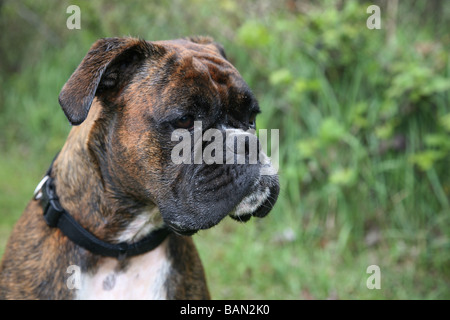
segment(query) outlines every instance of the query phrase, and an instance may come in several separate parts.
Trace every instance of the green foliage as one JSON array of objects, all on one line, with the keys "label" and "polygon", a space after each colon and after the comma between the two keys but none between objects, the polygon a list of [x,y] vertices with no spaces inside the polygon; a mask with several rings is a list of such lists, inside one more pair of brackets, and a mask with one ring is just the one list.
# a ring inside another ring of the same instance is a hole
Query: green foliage
[{"label": "green foliage", "polygon": [[264,47],[270,45],[273,40],[271,38],[271,34],[268,28],[261,22],[257,20],[249,20],[242,25],[239,29],[237,35],[237,39],[241,44],[245,44],[247,47],[254,48],[259,48]]},{"label": "green foliage", "polygon": [[[256,121],[259,128],[280,129],[280,177],[282,190],[276,207],[266,219],[239,225],[226,221],[212,230],[201,232],[196,238],[215,298],[359,298],[418,299],[449,298],[450,270],[450,174],[450,40],[448,36],[450,7],[446,1],[416,1],[412,4],[399,1],[395,31],[387,26],[389,8],[381,6],[382,30],[369,30],[366,25],[368,2],[323,0],[318,2],[209,0],[162,2],[137,1],[134,5],[118,1],[73,1],[82,9],[82,30],[70,31],[65,28],[67,2],[39,4],[29,0],[22,3],[7,0],[0,9],[0,24],[12,32],[2,33],[0,91],[0,244],[25,205],[24,201],[55,153],[61,146],[70,128],[58,106],[57,97],[60,89],[94,41],[100,37],[130,35],[155,40],[198,34],[209,34],[224,45],[230,61],[237,67],[256,94],[263,112]],[[380,265],[382,273],[382,290],[368,290],[365,285],[366,267],[372,264]],[[23,5],[39,17],[33,24],[23,20]],[[425,18],[434,15],[440,19]]]}]

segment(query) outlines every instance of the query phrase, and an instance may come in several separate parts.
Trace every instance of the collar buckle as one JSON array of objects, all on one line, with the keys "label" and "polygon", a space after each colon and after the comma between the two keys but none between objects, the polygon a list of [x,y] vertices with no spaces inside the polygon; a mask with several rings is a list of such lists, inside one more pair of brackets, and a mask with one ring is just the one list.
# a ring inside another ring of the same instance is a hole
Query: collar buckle
[{"label": "collar buckle", "polygon": [[42,190],[42,189],[44,185],[50,177],[49,175],[46,175],[38,184],[34,191],[33,196],[34,200],[38,200],[42,198],[43,195]]}]

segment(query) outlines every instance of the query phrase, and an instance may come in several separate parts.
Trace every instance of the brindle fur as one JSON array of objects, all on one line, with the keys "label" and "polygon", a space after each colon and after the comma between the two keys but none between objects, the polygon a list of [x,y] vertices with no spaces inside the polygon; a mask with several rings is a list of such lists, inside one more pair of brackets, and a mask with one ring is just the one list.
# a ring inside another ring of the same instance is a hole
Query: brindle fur
[{"label": "brindle fur", "polygon": [[[236,69],[227,61],[222,47],[208,38],[199,37],[170,41],[150,42],[132,38],[114,38],[97,40],[61,91],[60,103],[69,121],[74,125],[63,148],[54,163],[52,174],[61,204],[83,227],[105,241],[117,241],[117,235],[126,228],[134,216],[177,195],[172,186],[184,179],[175,166],[170,166],[169,148],[175,143],[163,137],[170,137],[170,129],[167,124],[175,108],[190,108],[191,112],[202,115],[206,125],[212,125],[209,119],[222,119],[226,114],[228,123],[234,127],[246,129],[246,124],[239,120],[250,105],[257,109],[256,101]],[[13,230],[0,267],[0,299],[74,299],[74,291],[67,288],[66,282],[70,274],[66,273],[67,266],[78,265],[85,272],[94,273],[102,259],[73,244],[57,229],[49,228],[42,217],[42,209],[38,201],[32,199]],[[194,245],[190,237],[173,234],[168,238],[167,253],[172,262],[171,273],[166,284],[168,299],[208,299],[209,294],[202,265]],[[126,269],[126,258],[119,266]],[[204,190],[206,197],[210,197],[209,190]],[[197,228],[205,228],[210,225],[204,225]]]}]

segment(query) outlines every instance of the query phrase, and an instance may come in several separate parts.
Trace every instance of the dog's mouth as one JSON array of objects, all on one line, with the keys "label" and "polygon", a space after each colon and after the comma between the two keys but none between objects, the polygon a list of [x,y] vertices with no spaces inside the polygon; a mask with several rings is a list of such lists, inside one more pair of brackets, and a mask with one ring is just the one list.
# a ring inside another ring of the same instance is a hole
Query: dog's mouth
[{"label": "dog's mouth", "polygon": [[256,217],[263,218],[271,211],[277,199],[279,192],[278,178],[275,176],[264,176],[254,184],[254,190],[250,194],[243,198],[241,202],[235,207],[233,211],[229,213],[229,216],[235,220],[241,222],[247,222],[252,217]]},{"label": "dog's mouth", "polygon": [[[208,229],[216,225],[228,215],[237,221],[246,222],[252,217],[265,217],[273,207],[279,194],[279,181],[275,170],[265,153],[258,150],[258,161],[254,164],[250,163],[250,154],[246,154],[245,147],[241,152],[236,148],[231,155],[236,157],[231,165],[226,162],[209,164],[204,163],[196,165],[188,164],[180,165],[178,177],[158,204],[165,224],[176,233],[183,235],[191,235],[202,229]],[[245,158],[245,163],[240,165],[236,159],[239,155]],[[224,150],[224,156],[228,154]]]},{"label": "dog's mouth", "polygon": [[[278,176],[260,176],[250,188],[248,193],[233,207],[220,213],[218,210],[211,210],[208,217],[204,216],[196,219],[192,219],[193,216],[183,215],[183,219],[173,219],[175,216],[170,219],[165,219],[165,224],[175,233],[184,236],[190,236],[202,229],[207,229],[217,224],[228,215],[233,219],[240,222],[246,222],[253,217],[263,218],[271,211],[277,199],[279,192]],[[206,205],[199,205],[205,209],[211,207],[211,201]],[[224,195],[218,194],[219,198]],[[231,201],[231,199],[226,200]]]}]

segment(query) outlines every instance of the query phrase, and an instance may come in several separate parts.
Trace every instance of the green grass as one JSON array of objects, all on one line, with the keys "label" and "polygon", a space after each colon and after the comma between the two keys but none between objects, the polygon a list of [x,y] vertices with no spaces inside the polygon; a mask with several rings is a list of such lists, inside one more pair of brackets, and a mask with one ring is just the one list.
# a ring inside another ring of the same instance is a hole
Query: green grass
[{"label": "green grass", "polygon": [[[5,23],[12,31],[3,35],[3,43],[15,45],[17,55],[6,54],[0,65],[0,256],[13,225],[20,215],[54,155],[63,144],[70,128],[57,102],[59,90],[97,37],[131,35],[151,40],[167,39],[196,34],[209,34],[224,45],[229,58],[253,89],[263,111],[256,121],[259,128],[280,129],[280,175],[281,191],[278,202],[268,217],[241,224],[227,219],[212,229],[199,232],[194,238],[204,263],[213,299],[450,299],[450,177],[447,172],[450,162],[450,68],[448,28],[450,6],[443,1],[441,22],[421,19],[428,7],[427,1],[417,1],[411,6],[400,2],[397,20],[396,43],[386,44],[387,30],[368,30],[365,26],[367,5],[348,0],[339,8],[326,0],[294,12],[283,0],[264,7],[258,2],[222,1],[196,1],[189,6],[177,0],[171,4],[139,2],[135,7],[118,2],[79,2],[82,12],[82,31],[65,30],[65,17],[54,12],[64,12],[68,3],[58,3],[56,11],[28,0],[23,2],[58,36],[59,46],[52,45],[42,32],[37,33],[20,19],[15,2],[6,2],[0,13],[0,23]],[[368,289],[366,268],[375,263],[381,270],[381,290]],[[18,37],[28,40],[16,43]]]}]

